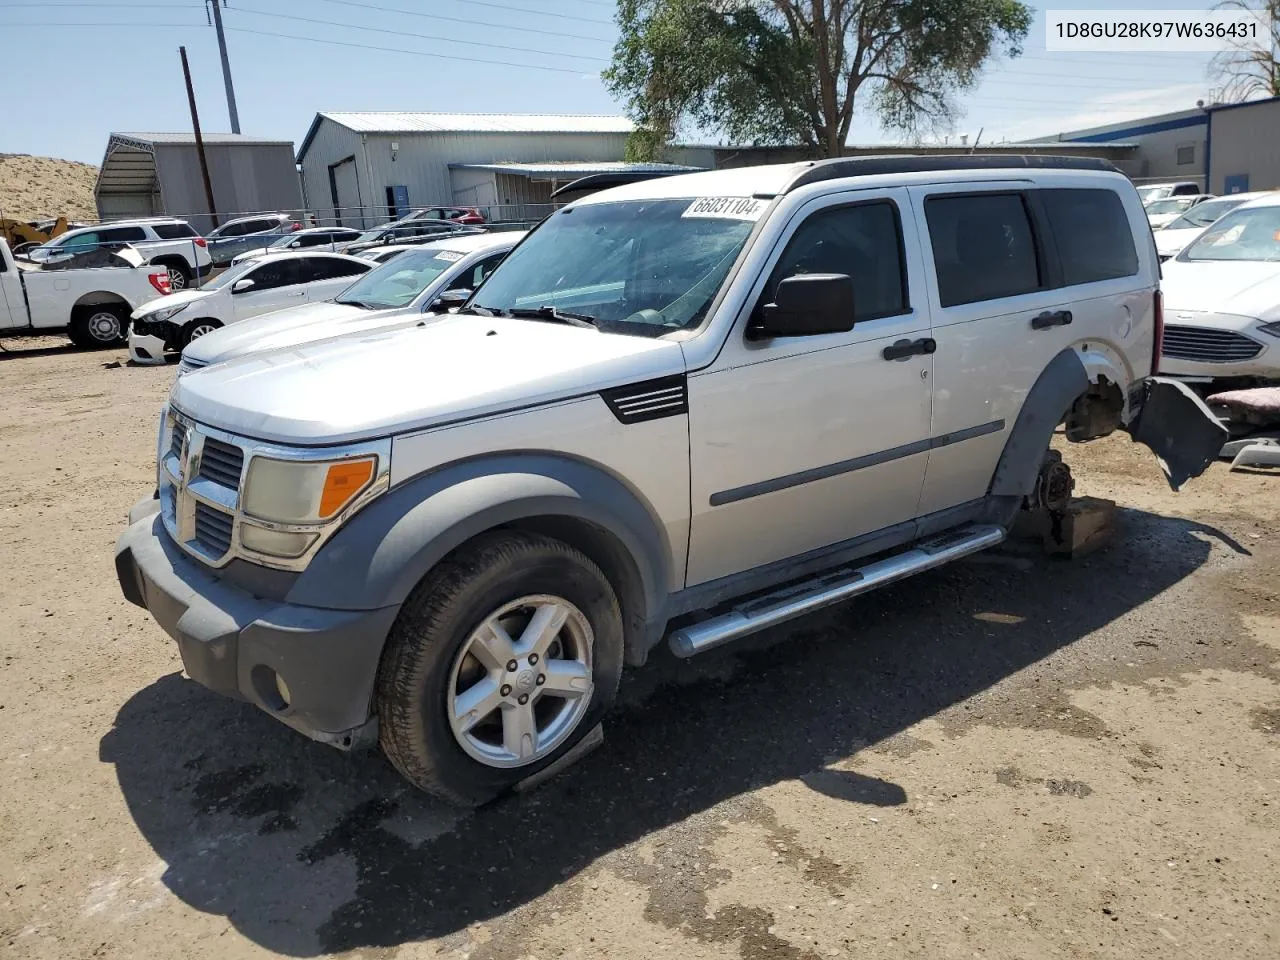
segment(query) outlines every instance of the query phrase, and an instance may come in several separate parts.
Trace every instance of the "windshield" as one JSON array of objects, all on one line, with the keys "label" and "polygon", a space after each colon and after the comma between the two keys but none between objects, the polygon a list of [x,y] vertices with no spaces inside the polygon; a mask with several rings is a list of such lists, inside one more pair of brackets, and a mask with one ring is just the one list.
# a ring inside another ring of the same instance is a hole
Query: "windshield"
[{"label": "windshield", "polygon": [[1147,215],[1176,214],[1189,208],[1193,203],[1193,198],[1186,197],[1182,198],[1173,198],[1158,200],[1149,204],[1146,209]]},{"label": "windshield", "polygon": [[250,269],[258,265],[262,261],[257,258],[252,258],[233,265],[224,272],[215,278],[202,284],[199,289],[203,292],[222,289],[241,277]]},{"label": "windshield", "polygon": [[1168,224],[1165,229],[1198,228],[1203,228],[1213,223],[1227,212],[1244,202],[1243,200],[1229,198],[1220,200],[1212,200],[1196,205]]},{"label": "windshield", "polygon": [[554,213],[503,261],[483,285],[474,305],[500,313],[549,307],[594,319],[622,332],[651,333],[696,326],[700,322],[767,202],[748,198],[688,198],[587,204]]},{"label": "windshield", "polygon": [[392,261],[370,271],[344,291],[336,302],[360,306],[370,309],[389,309],[407,306],[432,283],[456,263],[464,259],[466,253],[444,250],[424,250],[404,251]]},{"label": "windshield", "polygon": [[1222,217],[1195,240],[1183,255],[1183,259],[1198,261],[1280,261],[1280,205],[1234,210]]}]

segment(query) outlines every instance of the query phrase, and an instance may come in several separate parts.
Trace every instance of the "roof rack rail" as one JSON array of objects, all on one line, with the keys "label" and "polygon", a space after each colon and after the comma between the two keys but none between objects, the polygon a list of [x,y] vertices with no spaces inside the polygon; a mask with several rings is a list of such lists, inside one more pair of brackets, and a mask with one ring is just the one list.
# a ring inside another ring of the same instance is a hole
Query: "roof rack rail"
[{"label": "roof rack rail", "polygon": [[1120,172],[1112,163],[1100,158],[1029,154],[990,155],[957,154],[953,155],[898,155],[840,158],[817,161],[797,175],[782,193],[789,192],[806,185],[832,179],[905,173],[959,170],[1048,169]]}]

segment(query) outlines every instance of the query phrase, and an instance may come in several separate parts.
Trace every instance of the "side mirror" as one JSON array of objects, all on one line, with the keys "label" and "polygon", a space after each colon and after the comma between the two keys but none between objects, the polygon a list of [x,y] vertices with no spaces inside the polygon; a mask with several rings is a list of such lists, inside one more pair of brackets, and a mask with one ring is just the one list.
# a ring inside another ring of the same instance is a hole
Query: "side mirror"
[{"label": "side mirror", "polygon": [[253,288],[255,285],[254,280],[247,278],[236,281],[232,288],[232,293],[241,293]]},{"label": "side mirror", "polygon": [[460,307],[473,294],[470,289],[459,288],[447,290],[442,293],[428,306],[427,310],[445,310]]},{"label": "side mirror", "polygon": [[852,278],[842,274],[802,274],[786,278],[778,284],[774,302],[762,305],[747,332],[748,339],[755,340],[791,336],[809,336],[850,331],[854,324],[854,292]]},{"label": "side mirror", "polygon": [[301,246],[300,241],[294,239],[289,245],[290,248],[297,248]]}]

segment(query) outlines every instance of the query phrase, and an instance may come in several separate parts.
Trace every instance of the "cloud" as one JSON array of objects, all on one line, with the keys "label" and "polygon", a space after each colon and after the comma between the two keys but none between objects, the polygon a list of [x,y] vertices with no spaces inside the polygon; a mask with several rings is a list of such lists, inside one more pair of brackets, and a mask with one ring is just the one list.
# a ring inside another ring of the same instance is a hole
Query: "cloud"
[{"label": "cloud", "polygon": [[[1033,109],[1034,116],[1027,119],[987,125],[988,137],[994,135],[996,139],[1023,140],[1050,136],[1058,133],[1131,121],[1154,115],[1190,109],[1205,95],[1204,83],[1189,83],[1142,90],[1125,90],[1085,99],[1075,106],[1063,108],[1057,115],[1050,109]],[[966,117],[966,126],[977,129],[982,118],[982,108],[971,108]]]}]

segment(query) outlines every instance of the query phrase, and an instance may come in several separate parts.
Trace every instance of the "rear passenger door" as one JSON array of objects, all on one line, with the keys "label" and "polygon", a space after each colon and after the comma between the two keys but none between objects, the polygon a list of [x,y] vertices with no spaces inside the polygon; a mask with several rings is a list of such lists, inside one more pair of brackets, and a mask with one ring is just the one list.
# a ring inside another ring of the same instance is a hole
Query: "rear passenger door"
[{"label": "rear passenger door", "polygon": [[[855,287],[854,326],[847,332],[752,341],[745,336],[750,315],[741,317],[711,367],[689,375],[691,491],[691,528],[687,581],[690,586],[808,554],[912,519],[916,514],[928,449],[933,358],[927,351],[929,324],[924,284],[917,267],[919,244],[905,189],[851,192],[813,200],[794,216],[778,246],[774,261],[753,292],[751,312],[772,299],[780,281],[796,274],[833,273],[851,275]],[[896,349],[886,358],[885,347],[919,342],[920,352]]]},{"label": "rear passenger door", "polygon": [[236,290],[233,284],[232,301],[234,320],[242,320],[265,313],[306,303],[307,291],[304,284],[312,276],[303,266],[304,262],[301,258],[289,257],[266,257],[259,266],[240,279],[252,279],[253,285],[246,289]]},{"label": "rear passenger door", "polygon": [[324,301],[334,297],[353,283],[358,276],[368,271],[373,265],[337,257],[315,256],[299,260],[305,272],[306,294],[309,301]]},{"label": "rear passenger door", "polygon": [[1041,190],[1026,182],[967,184],[911,188],[912,202],[924,227],[923,247],[933,319],[935,395],[930,450],[920,510],[924,516],[985,497],[994,469],[1030,389],[1055,355],[1093,337],[1114,336],[1125,323],[1127,304],[1120,291],[1134,287],[1138,268],[1129,223],[1116,193],[1097,189],[1098,180],[1083,179],[1095,189],[1068,187]]}]

